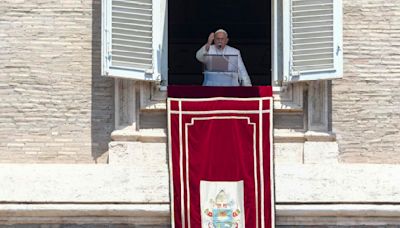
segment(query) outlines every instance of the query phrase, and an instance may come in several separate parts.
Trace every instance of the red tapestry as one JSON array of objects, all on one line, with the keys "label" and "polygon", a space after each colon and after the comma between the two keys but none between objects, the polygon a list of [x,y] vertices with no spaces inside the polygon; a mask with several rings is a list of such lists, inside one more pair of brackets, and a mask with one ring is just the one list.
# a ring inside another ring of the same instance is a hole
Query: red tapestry
[{"label": "red tapestry", "polygon": [[272,94],[271,87],[186,87],[174,86],[168,88],[168,116],[169,150],[171,189],[171,207],[172,227],[191,227],[195,228],[206,227],[240,227],[253,228],[274,227],[274,195],[272,147]]}]

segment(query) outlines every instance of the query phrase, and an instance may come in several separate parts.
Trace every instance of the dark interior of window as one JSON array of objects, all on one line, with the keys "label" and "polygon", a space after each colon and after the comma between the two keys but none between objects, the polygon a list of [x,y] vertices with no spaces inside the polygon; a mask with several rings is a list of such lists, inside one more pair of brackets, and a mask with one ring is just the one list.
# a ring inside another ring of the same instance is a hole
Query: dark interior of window
[{"label": "dark interior of window", "polygon": [[229,35],[229,45],[240,50],[244,63],[249,74],[253,85],[271,85],[271,5],[270,1],[260,0],[199,0],[195,1],[181,0],[168,1],[168,85],[201,85],[203,80],[202,70],[203,70],[202,64],[195,59],[195,54],[200,47],[205,44],[210,33],[215,31],[220,28],[225,29]]}]

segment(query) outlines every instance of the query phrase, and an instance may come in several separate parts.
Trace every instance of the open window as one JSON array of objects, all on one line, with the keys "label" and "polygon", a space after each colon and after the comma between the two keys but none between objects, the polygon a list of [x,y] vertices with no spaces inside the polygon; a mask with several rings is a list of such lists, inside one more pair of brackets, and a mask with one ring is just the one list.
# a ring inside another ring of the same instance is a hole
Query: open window
[{"label": "open window", "polygon": [[166,53],[165,40],[165,1],[151,0],[102,0],[102,75],[107,76],[132,79],[137,80],[149,80],[153,81],[162,80],[162,73],[166,72],[166,68],[162,68],[162,61],[167,61],[164,53]]},{"label": "open window", "polygon": [[[231,35],[231,45],[240,49],[254,85],[265,85],[271,83],[271,69],[274,85],[280,85],[287,82],[341,78],[343,72],[342,29],[342,0],[275,0],[270,2],[258,0],[223,1],[215,2],[210,0],[196,1],[175,0],[167,7],[167,0],[102,0],[102,75],[132,79],[136,80],[169,81],[176,84],[201,83],[201,66],[194,57],[198,48],[205,43],[208,33],[220,27],[225,27]],[[167,16],[168,7],[171,15]],[[168,35],[170,39],[168,44]]]},{"label": "open window", "polygon": [[182,0],[168,1],[168,43],[169,61],[168,80],[170,85],[201,85],[203,80],[203,66],[195,57],[197,50],[205,44],[210,33],[215,31],[220,28],[225,29],[229,35],[229,45],[240,50],[242,58],[253,85],[271,85],[271,2],[263,0],[238,0],[234,1],[224,0],[198,0],[194,1]]},{"label": "open window", "polygon": [[288,82],[342,78],[343,72],[342,29],[342,4],[341,0],[284,0],[275,2],[274,11],[276,16],[273,26],[275,30],[274,37],[275,52],[274,65],[274,81],[278,84]]}]

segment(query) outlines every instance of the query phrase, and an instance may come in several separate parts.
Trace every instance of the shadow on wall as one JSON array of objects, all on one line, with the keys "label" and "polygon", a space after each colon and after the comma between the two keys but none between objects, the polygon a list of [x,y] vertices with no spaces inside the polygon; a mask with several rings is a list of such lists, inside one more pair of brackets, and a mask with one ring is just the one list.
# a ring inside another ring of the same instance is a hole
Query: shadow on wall
[{"label": "shadow on wall", "polygon": [[111,78],[102,77],[101,74],[101,0],[93,0],[92,5],[92,89],[91,93],[92,97],[91,114],[91,136],[92,154],[93,160],[97,163],[103,163],[107,162],[106,158],[108,149],[108,144],[111,140],[111,133],[114,129],[114,80]]}]

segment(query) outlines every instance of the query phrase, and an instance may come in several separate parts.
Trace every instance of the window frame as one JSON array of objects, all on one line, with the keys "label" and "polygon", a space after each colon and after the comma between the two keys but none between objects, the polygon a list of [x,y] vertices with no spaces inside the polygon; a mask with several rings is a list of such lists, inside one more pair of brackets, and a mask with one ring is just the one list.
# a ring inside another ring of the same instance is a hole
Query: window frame
[{"label": "window frame", "polygon": [[[111,67],[111,58],[110,54],[111,46],[111,36],[112,32],[111,27],[111,20],[112,0],[102,0],[102,27],[101,74],[104,76],[130,79],[135,80],[161,81],[161,85],[167,85],[168,79],[168,31],[167,0],[152,0],[152,8],[153,12],[152,17],[152,70],[133,69],[120,69]],[[342,0],[334,0],[334,34],[335,43],[338,48],[338,56],[334,58],[334,71],[329,72],[309,72],[308,74],[294,75],[289,70],[290,51],[288,43],[290,42],[290,25],[284,12],[290,5],[290,0],[273,0],[271,3],[271,25],[272,38],[271,56],[272,61],[271,65],[272,79],[271,81],[273,86],[279,86],[285,83],[289,83],[298,81],[317,80],[324,80],[328,79],[341,78],[343,73],[342,22]]]},{"label": "window frame", "polygon": [[343,20],[342,17],[342,0],[333,0],[334,6],[333,22],[334,44],[333,46],[335,55],[334,58],[334,69],[318,70],[312,70],[298,74],[292,72],[290,64],[291,60],[291,53],[290,46],[291,42],[290,5],[292,0],[274,0],[272,7],[272,37],[273,41],[272,54],[272,71],[273,85],[279,86],[285,83],[292,83],[298,81],[323,80],[329,80],[331,79],[342,78],[343,74],[343,52],[342,29]]},{"label": "window frame", "polygon": [[165,34],[167,31],[167,26],[166,13],[166,0],[152,0],[152,69],[126,68],[116,67],[112,66],[111,60],[112,46],[112,0],[102,0],[102,34],[101,38],[102,42],[101,59],[101,76],[130,79],[134,80],[157,81],[166,80],[164,79],[167,74],[167,35]]}]

